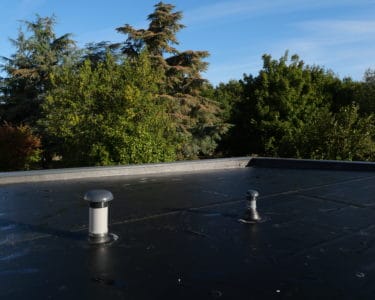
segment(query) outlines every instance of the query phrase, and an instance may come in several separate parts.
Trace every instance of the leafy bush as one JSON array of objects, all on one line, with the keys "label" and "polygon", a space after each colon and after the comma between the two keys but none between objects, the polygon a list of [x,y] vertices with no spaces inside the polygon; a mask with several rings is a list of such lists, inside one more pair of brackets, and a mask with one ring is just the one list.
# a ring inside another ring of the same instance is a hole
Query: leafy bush
[{"label": "leafy bush", "polygon": [[175,126],[166,113],[165,102],[157,97],[159,90],[159,84],[162,74],[156,69],[152,67],[146,53],[142,53],[136,60],[130,60],[117,64],[112,56],[108,54],[105,61],[94,65],[89,61],[85,61],[79,68],[65,66],[52,74],[52,82],[53,86],[42,106],[44,117],[39,122],[40,126],[49,137],[57,141],[55,148],[55,154],[62,156],[62,166],[79,166],[106,165],[171,161],[175,159]]},{"label": "leafy bush", "polygon": [[346,160],[362,160],[367,161],[375,159],[375,143],[374,139],[375,133],[375,125],[374,114],[366,117],[361,117],[359,113],[359,107],[355,105],[340,108],[339,113],[333,113],[326,109],[321,109],[313,118],[310,123],[306,124],[298,136],[299,143],[296,147],[300,150],[297,156],[306,158],[321,159]]},{"label": "leafy bush", "polygon": [[30,127],[25,125],[13,126],[5,122],[0,128],[0,171],[23,170],[27,170],[33,167],[40,161],[41,155],[41,142],[39,138],[33,134]]}]

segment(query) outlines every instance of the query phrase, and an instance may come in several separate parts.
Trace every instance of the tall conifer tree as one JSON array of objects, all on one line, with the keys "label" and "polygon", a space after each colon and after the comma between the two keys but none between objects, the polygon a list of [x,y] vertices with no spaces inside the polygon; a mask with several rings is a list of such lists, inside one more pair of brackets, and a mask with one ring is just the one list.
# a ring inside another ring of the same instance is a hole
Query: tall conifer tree
[{"label": "tall conifer tree", "polygon": [[169,101],[169,113],[175,120],[179,134],[180,150],[180,158],[191,158],[211,155],[214,151],[221,134],[226,130],[219,117],[219,108],[218,104],[202,95],[206,80],[202,78],[201,73],[206,70],[208,64],[203,60],[209,56],[208,51],[180,51],[174,46],[178,44],[176,33],[186,26],[180,23],[182,12],[175,12],[173,5],[161,2],[155,5],[155,11],[148,16],[149,25],[147,29],[136,29],[128,24],[118,28],[117,31],[127,35],[127,39],[122,46],[123,53],[130,57],[137,57],[143,49],[147,49],[155,66],[162,67],[166,76],[163,90],[160,96]]},{"label": "tall conifer tree", "polygon": [[32,22],[28,21],[23,21],[26,31],[20,29],[17,38],[11,40],[17,51],[9,58],[2,57],[4,62],[1,66],[8,76],[4,79],[1,87],[2,101],[4,104],[1,119],[17,124],[24,123],[34,126],[37,120],[40,116],[40,106],[44,101],[46,93],[50,87],[50,74],[55,67],[64,63],[75,50],[75,45],[69,34],[67,34],[57,37],[54,31],[55,17],[42,17],[37,15],[36,20]]}]

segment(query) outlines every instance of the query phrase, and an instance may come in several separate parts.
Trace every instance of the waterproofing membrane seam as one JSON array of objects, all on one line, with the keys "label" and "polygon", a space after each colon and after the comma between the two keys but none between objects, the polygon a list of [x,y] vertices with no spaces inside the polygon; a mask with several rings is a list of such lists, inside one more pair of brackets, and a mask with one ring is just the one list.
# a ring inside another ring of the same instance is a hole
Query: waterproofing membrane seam
[{"label": "waterproofing membrane seam", "polygon": [[358,208],[367,209],[375,209],[375,207],[373,206],[365,205],[357,204],[359,203],[350,202],[342,200],[331,199],[326,197],[313,195],[315,196],[301,194],[303,193],[298,193],[295,195],[299,195],[302,196],[306,198],[309,198],[313,200],[322,200],[326,202],[330,202],[334,203],[341,204]]},{"label": "waterproofing membrane seam", "polygon": [[368,225],[370,226],[363,227],[356,230],[347,234],[342,235],[335,238],[329,239],[316,244],[296,252],[288,256],[289,257],[291,258],[299,256],[307,253],[310,251],[321,248],[339,241],[347,239],[349,237],[354,236],[360,233],[361,232],[371,230],[375,228],[375,225]]},{"label": "waterproofing membrane seam", "polygon": [[[145,221],[149,220],[177,214],[183,212],[188,212],[192,210],[201,210],[201,209],[218,207],[238,203],[245,202],[245,198],[241,198],[237,197],[226,201],[217,202],[199,206],[183,208],[161,213],[151,215],[142,217],[138,217],[119,221],[113,222],[112,221],[111,225],[117,225],[133,223]],[[374,176],[365,177],[350,179],[332,183],[319,185],[312,187],[289,191],[270,194],[259,197],[259,201],[270,198],[276,197],[282,195],[289,195],[294,194],[298,195],[307,196],[300,193],[334,185],[360,181],[364,179],[375,178],[375,174]],[[88,229],[84,228],[79,229],[71,232],[79,232]],[[324,200],[331,201],[329,199],[320,199]],[[351,205],[347,203],[343,203],[343,204]]]},{"label": "waterproofing membrane seam", "polygon": [[[206,208],[216,207],[228,205],[243,202],[245,202],[245,197],[241,198],[237,197],[224,201],[216,202],[200,206],[188,207],[180,209],[173,210],[166,212],[156,214],[142,217],[138,217],[111,223],[116,225],[126,223],[140,222],[145,220],[152,219],[182,212],[187,212],[191,210],[198,210]],[[262,199],[266,199],[276,197],[282,195],[294,195],[292,194],[300,195],[306,197],[317,198],[319,197],[306,195],[301,193],[308,191],[311,191],[322,188],[347,183],[355,182],[367,179],[375,178],[375,174],[374,176],[355,178],[324,184],[316,185],[312,187],[304,188],[300,189],[274,193],[259,196],[260,204]],[[85,228],[80,228],[71,232],[79,232],[87,229]],[[343,202],[341,203],[343,204],[356,206],[351,203]],[[321,198],[321,200],[332,201],[331,199]],[[367,206],[363,206],[363,208],[370,208]]]},{"label": "waterproofing membrane seam", "polygon": [[335,182],[317,185],[310,187],[293,190],[291,190],[283,192],[279,192],[265,195],[266,196],[260,196],[259,198],[273,197],[275,196],[282,195],[297,194],[301,192],[310,191],[312,191],[318,189],[335,185],[337,185],[359,181],[375,178],[375,174],[370,176],[365,176],[357,178],[353,178]]},{"label": "waterproofing membrane seam", "polygon": [[[215,207],[228,205],[236,203],[244,202],[246,199],[239,199],[237,198],[231,199],[227,201],[212,203],[205,205],[187,208],[180,209],[148,216],[119,221],[111,223],[111,225],[117,225],[126,224],[144,221],[166,216],[171,215],[177,214],[183,212],[188,212],[192,210],[199,210],[201,209]],[[360,181],[366,179],[370,179],[375,177],[375,176],[365,176],[358,178],[354,178],[331,183],[318,185],[311,187],[294,190],[283,192],[279,192],[258,197],[260,200],[279,196],[280,195],[286,195],[299,194],[306,191],[310,191],[321,188],[340,184],[353,182]],[[51,234],[43,234],[45,235],[38,236],[31,238],[19,241],[17,243],[25,242],[45,238],[54,236]],[[85,227],[70,231],[70,232],[75,233],[85,231],[88,229]],[[320,199],[322,200],[331,201],[333,200],[327,199]],[[351,205],[350,203],[342,203],[344,204]],[[306,197],[306,195],[302,194],[301,195]],[[368,207],[362,207],[365,208],[370,208]]]}]

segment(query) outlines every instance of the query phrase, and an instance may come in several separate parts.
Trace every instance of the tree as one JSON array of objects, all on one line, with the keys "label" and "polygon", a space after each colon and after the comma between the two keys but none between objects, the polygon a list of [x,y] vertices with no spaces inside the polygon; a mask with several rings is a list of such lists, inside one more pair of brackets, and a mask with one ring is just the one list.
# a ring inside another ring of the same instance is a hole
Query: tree
[{"label": "tree", "polygon": [[109,53],[105,60],[94,66],[88,59],[80,68],[76,68],[65,66],[51,74],[53,87],[49,93],[43,106],[43,117],[40,124],[49,135],[59,141],[55,150],[57,154],[61,155],[65,166],[71,166],[104,165],[169,161],[175,159],[175,151],[174,126],[170,119],[165,112],[165,103],[158,96],[159,86],[163,76],[161,72],[151,66],[147,53],[141,53],[137,60],[127,60],[119,65]]},{"label": "tree", "polygon": [[298,156],[304,158],[342,160],[362,160],[366,161],[375,159],[375,144],[374,140],[375,132],[375,120],[373,115],[361,117],[359,113],[359,108],[356,104],[350,106],[342,107],[337,113],[333,113],[327,108],[323,108],[313,115],[309,123],[305,124],[300,133],[296,138],[299,140],[298,149]]},{"label": "tree", "polygon": [[95,66],[102,62],[106,61],[107,55],[109,52],[111,55],[115,60],[116,61],[120,61],[121,57],[121,54],[119,50],[120,45],[116,44],[113,44],[107,41],[101,41],[103,42],[94,43],[90,43],[86,44],[86,45],[82,52],[83,52],[80,61],[81,65],[82,64],[87,60],[91,61],[92,66]]},{"label": "tree", "polygon": [[344,107],[350,106],[354,103],[359,103],[358,95],[361,89],[362,83],[354,81],[350,78],[345,78],[342,80],[336,77],[331,76],[330,80],[326,79],[322,86],[325,90],[325,98],[330,104],[330,111],[337,113]]},{"label": "tree", "polygon": [[358,101],[360,106],[360,110],[363,115],[367,115],[374,114],[375,112],[375,70],[369,69],[365,72],[364,77],[364,81],[361,86],[358,93]]},{"label": "tree", "polygon": [[175,34],[185,26],[180,23],[182,12],[174,12],[174,5],[161,3],[156,4],[154,12],[148,16],[149,24],[148,29],[135,29],[128,24],[118,28],[117,31],[127,35],[127,39],[122,46],[123,53],[131,58],[137,57],[146,48],[154,67],[162,69],[165,75],[164,85],[161,95],[168,103],[168,113],[175,120],[180,140],[179,158],[193,158],[199,156],[207,156],[213,154],[221,135],[227,128],[219,118],[220,110],[217,103],[203,96],[203,92],[206,80],[201,77],[201,73],[207,69],[207,63],[203,61],[209,54],[205,51],[195,51],[189,50],[180,52],[174,46],[179,44]]},{"label": "tree", "polygon": [[[319,68],[315,67],[305,67],[303,61],[301,61],[297,55],[293,55],[288,63],[289,57],[287,52],[280,60],[274,60],[268,55],[263,55],[263,68],[256,78],[249,77],[245,77],[246,103],[241,104],[242,108],[240,121],[247,127],[247,131],[251,134],[251,138],[248,142],[248,147],[247,151],[264,155],[281,156],[295,156],[297,151],[295,142],[293,138],[296,134],[315,112],[317,108],[324,105],[323,100],[323,96],[318,87],[322,76],[324,76],[324,72]],[[245,123],[241,118],[245,117]]]},{"label": "tree", "polygon": [[173,12],[175,6],[160,2],[155,5],[155,11],[148,16],[149,26],[147,30],[143,29],[134,29],[131,25],[126,24],[122,27],[117,28],[117,31],[128,35],[128,37],[122,48],[124,53],[130,56],[136,56],[147,46],[150,55],[157,59],[158,59],[166,53],[171,54],[176,54],[180,52],[171,45],[179,43],[176,37],[176,33],[186,26],[178,22],[182,19],[182,12]]},{"label": "tree", "polygon": [[253,154],[290,157],[298,157],[299,142],[297,138],[304,127],[304,124],[310,123],[312,116],[323,107],[329,107],[332,102],[332,96],[329,89],[335,79],[332,74],[317,66],[305,66],[304,62],[296,55],[289,57],[287,51],[284,56],[277,60],[268,55],[263,55],[263,68],[256,77],[247,74],[241,82],[243,93],[239,100],[233,103],[231,122],[233,126],[229,133],[227,151],[233,155],[244,155]]},{"label": "tree", "polygon": [[11,41],[16,49],[16,52],[9,58],[2,57],[4,62],[1,66],[7,75],[1,88],[3,106],[2,119],[17,124],[25,123],[34,126],[37,120],[40,116],[40,105],[44,102],[45,96],[51,86],[50,79],[50,75],[57,66],[60,66],[67,61],[75,50],[75,45],[68,33],[57,38],[54,32],[55,17],[41,17],[37,15],[36,20],[32,22],[26,21],[22,21],[26,28],[26,32],[21,28],[17,38]]},{"label": "tree", "polygon": [[359,111],[359,106],[355,104],[355,97],[358,90],[359,84],[348,78],[341,80],[331,72],[317,66],[305,66],[296,54],[289,59],[287,52],[281,59],[275,60],[268,55],[263,55],[263,68],[256,77],[245,75],[243,79],[235,84],[221,85],[216,88],[216,93],[225,99],[227,95],[222,93],[230,88],[229,105],[231,114],[230,121],[233,125],[225,138],[224,151],[230,155],[238,155],[255,154],[271,156],[322,159],[359,160],[369,160],[374,159],[375,151],[375,145],[374,141],[375,133],[374,115],[360,116]]},{"label": "tree", "polygon": [[[242,140],[245,136],[237,136],[237,132],[241,134],[245,131],[240,129],[241,124],[236,122],[235,116],[238,116],[241,112],[240,103],[244,103],[244,85],[242,81],[236,80],[231,80],[226,83],[220,83],[216,88],[208,87],[207,92],[207,97],[213,99],[220,104],[221,112],[220,118],[228,125],[228,130],[225,135],[222,136],[217,149],[216,148],[216,153],[221,155],[228,156],[234,155],[235,157],[239,153],[239,155],[243,155],[243,149]],[[236,127],[232,126],[236,123]]]}]

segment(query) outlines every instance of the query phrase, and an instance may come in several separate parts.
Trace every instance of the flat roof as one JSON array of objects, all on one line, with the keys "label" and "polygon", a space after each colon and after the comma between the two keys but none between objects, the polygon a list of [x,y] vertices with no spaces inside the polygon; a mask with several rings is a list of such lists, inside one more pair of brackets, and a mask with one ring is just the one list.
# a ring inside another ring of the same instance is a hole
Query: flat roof
[{"label": "flat roof", "polygon": [[[32,180],[29,173],[0,173],[0,299],[242,299],[373,299],[375,292],[375,176],[373,163],[342,163],[336,162],[241,158],[198,162],[184,163],[187,169],[175,169],[176,164],[159,164],[165,169],[154,172],[139,172],[139,168],[147,170],[147,165],[139,166],[135,176],[131,172],[113,175],[84,175],[70,179],[59,177],[59,170],[55,178]],[[90,245],[87,240],[88,220],[88,204],[82,197],[90,189],[108,189],[114,194],[114,200],[110,202],[110,232],[120,236],[116,242],[106,245]],[[260,193],[257,204],[262,220],[259,224],[244,224],[238,221],[246,212],[246,191],[253,188]]]}]

